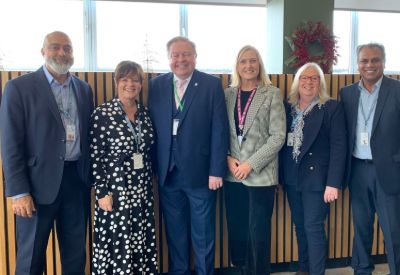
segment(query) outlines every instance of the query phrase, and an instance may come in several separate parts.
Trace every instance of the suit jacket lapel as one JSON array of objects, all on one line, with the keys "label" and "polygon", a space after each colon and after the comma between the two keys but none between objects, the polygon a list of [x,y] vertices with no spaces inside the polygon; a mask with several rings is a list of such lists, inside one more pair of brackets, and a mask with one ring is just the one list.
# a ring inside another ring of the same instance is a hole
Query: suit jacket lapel
[{"label": "suit jacket lapel", "polygon": [[48,103],[47,105],[57,122],[63,125],[59,109],[48,81],[44,73],[43,68],[41,68],[35,72],[36,76],[36,81],[35,86],[38,93],[41,93]]},{"label": "suit jacket lapel", "polygon": [[199,80],[197,71],[195,70],[193,73],[192,77],[186,89],[184,97],[184,105],[182,113],[180,125],[183,122],[192,103],[194,98],[198,94],[201,84]]},{"label": "suit jacket lapel", "polygon": [[350,113],[349,118],[352,119],[350,127],[351,131],[350,136],[351,134],[351,140],[355,140],[356,130],[357,121],[358,113],[358,109],[360,97],[360,91],[357,84],[355,84],[349,94],[350,98],[350,102],[351,101],[349,105],[352,106],[349,111],[350,111]]},{"label": "suit jacket lapel", "polygon": [[82,131],[83,127],[82,122],[83,124],[85,120],[83,118],[84,107],[83,105],[84,101],[82,97],[82,91],[80,91],[80,86],[76,79],[75,78],[71,76],[72,89],[75,97],[75,99],[77,106],[77,111],[78,111],[80,131],[80,132],[82,136]]},{"label": "suit jacket lapel", "polygon": [[251,103],[245,119],[245,123],[243,131],[243,136],[247,135],[246,134],[250,128],[256,116],[259,109],[265,100],[266,94],[266,89],[265,87],[263,88],[257,88],[257,90]]},{"label": "suit jacket lapel", "polygon": [[227,96],[227,104],[226,102],[227,107],[228,117],[230,130],[232,135],[236,136],[236,128],[234,116],[234,112],[236,112],[235,105],[235,99],[236,101],[238,91],[237,88],[232,88],[227,92],[229,93]]},{"label": "suit jacket lapel", "polygon": [[174,102],[173,97],[175,96],[174,93],[174,87],[173,80],[174,82],[173,73],[169,73],[169,74],[165,81],[166,81],[165,85],[162,85],[162,87],[168,87],[168,89],[164,91],[165,90],[160,90],[159,92],[159,96],[164,99],[165,99],[166,103],[167,104],[160,104],[156,107],[161,107],[160,114],[166,114],[161,117],[161,119],[165,122],[163,126],[167,127],[167,132],[172,133],[172,125],[173,113],[174,105],[173,107]]},{"label": "suit jacket lapel", "polygon": [[377,103],[374,115],[372,128],[371,135],[373,134],[378,122],[384,107],[388,94],[390,91],[390,86],[388,86],[386,79],[386,77],[383,77],[381,85],[379,92]]},{"label": "suit jacket lapel", "polygon": [[301,150],[299,157],[300,161],[304,155],[310,148],[317,136],[322,126],[324,116],[324,112],[323,107],[319,108],[317,104],[305,118],[304,126],[303,131],[303,142],[300,150]]}]

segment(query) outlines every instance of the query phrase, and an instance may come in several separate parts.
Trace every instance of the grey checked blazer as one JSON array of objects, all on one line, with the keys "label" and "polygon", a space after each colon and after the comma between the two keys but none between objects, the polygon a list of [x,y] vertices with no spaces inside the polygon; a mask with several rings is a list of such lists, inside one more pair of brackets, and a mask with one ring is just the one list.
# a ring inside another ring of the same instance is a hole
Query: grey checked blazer
[{"label": "grey checked blazer", "polygon": [[[238,87],[230,87],[225,90],[225,96],[229,121],[230,131],[230,155],[242,162],[247,161],[253,169],[246,180],[241,181],[247,186],[252,186],[256,187],[265,186],[272,186],[278,184],[278,154],[285,141],[286,125],[286,119],[284,107],[279,89],[270,85],[266,87],[258,87],[250,106],[245,121],[242,145],[239,147],[236,131],[234,116]],[[228,175],[224,178],[228,181],[239,182],[228,170]]]}]

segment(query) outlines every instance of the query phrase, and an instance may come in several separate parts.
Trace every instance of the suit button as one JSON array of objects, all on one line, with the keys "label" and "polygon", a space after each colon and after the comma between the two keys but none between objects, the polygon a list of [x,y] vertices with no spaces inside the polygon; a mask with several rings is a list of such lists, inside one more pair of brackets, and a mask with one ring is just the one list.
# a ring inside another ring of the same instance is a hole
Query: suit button
[{"label": "suit button", "polygon": [[66,159],[62,156],[60,156],[59,159],[63,161]]},{"label": "suit button", "polygon": [[61,139],[61,142],[64,143],[66,142],[65,139]]},{"label": "suit button", "polygon": [[313,168],[315,167],[311,166],[309,168],[311,171],[315,169]]}]

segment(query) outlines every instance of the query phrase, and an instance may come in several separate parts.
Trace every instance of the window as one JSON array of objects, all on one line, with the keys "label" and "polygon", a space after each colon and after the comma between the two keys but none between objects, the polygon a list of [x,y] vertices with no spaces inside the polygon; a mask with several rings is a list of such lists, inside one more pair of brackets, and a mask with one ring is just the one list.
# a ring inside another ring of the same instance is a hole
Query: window
[{"label": "window", "polygon": [[400,20],[400,13],[366,12],[334,11],[334,33],[338,38],[339,52],[340,56],[337,64],[334,68],[334,73],[357,73],[357,66],[356,49],[357,45],[363,44],[371,42],[375,42],[385,45],[386,55],[385,73],[389,74],[391,73],[395,74],[400,72],[400,53],[397,48],[397,32],[393,30]]},{"label": "window", "polygon": [[[75,63],[72,69],[76,71],[112,71],[118,62],[129,59],[140,63],[146,71],[161,72],[169,69],[165,46],[167,41],[177,35],[187,36],[197,44],[197,68],[210,72],[231,72],[236,55],[240,48],[247,44],[255,46],[266,60],[266,45],[267,13],[265,7],[227,6],[220,5],[178,4],[120,1],[68,0],[0,0],[0,66],[7,70],[34,70],[43,64],[43,59],[40,53],[44,37],[47,33],[57,30],[65,31],[71,38],[74,48]],[[393,29],[400,20],[400,13],[338,11],[334,12],[334,34],[338,37],[339,55],[338,63],[333,68],[335,73],[357,73],[355,50],[357,45],[373,41],[381,43],[387,48],[386,73],[400,73],[400,53],[397,49],[397,35]]]},{"label": "window", "polygon": [[[2,0],[0,6],[0,23],[2,27],[0,35],[0,62],[6,70],[34,70],[43,64],[43,59],[40,53],[44,35],[57,29],[66,32],[71,38],[74,47],[75,63],[72,70],[97,71],[113,70],[119,61],[130,59],[142,64],[146,71],[165,71],[169,69],[166,51],[166,42],[173,37],[179,35],[187,36],[196,43],[198,54],[198,69],[214,72],[230,72],[237,52],[244,44],[251,44],[259,49],[261,54],[265,55],[266,12],[265,7],[221,6],[166,4],[145,2],[73,0],[40,0],[36,1],[20,0]],[[244,24],[240,18],[248,18],[251,22],[252,31],[248,30],[248,24]]]},{"label": "window", "polygon": [[0,6],[0,56],[4,69],[9,70],[34,70],[41,66],[44,62],[40,52],[45,34],[57,30],[64,31],[69,35],[73,43],[74,49],[75,63],[73,69],[75,70],[84,69],[84,50],[83,5],[83,1],[59,0],[24,1],[18,0],[6,1],[2,0]]},{"label": "window", "polygon": [[113,70],[120,61],[125,60],[132,60],[142,65],[145,71],[164,70],[168,70],[168,63],[166,47],[167,41],[173,37],[179,35],[179,5],[173,4],[140,3],[128,2],[114,2],[100,1],[96,3],[97,25],[97,69],[104,70]]},{"label": "window", "polygon": [[332,68],[335,73],[347,73],[351,70],[352,62],[351,58],[353,53],[351,45],[352,37],[352,33],[351,28],[349,32],[349,27],[352,28],[352,16],[351,12],[345,11],[334,11],[334,34],[337,38],[338,44],[338,51],[340,55],[338,59],[338,63]]},{"label": "window", "polygon": [[257,48],[264,60],[266,57],[266,34],[267,24],[266,15],[267,13],[265,8],[253,7],[217,6],[195,5],[188,5],[188,28],[187,33],[189,38],[196,43],[198,55],[197,60],[197,67],[201,70],[205,70],[217,72],[231,72],[238,52],[243,46],[249,44]]},{"label": "window", "polygon": [[400,21],[400,13],[389,13],[367,12],[359,12],[358,17],[358,38],[359,44],[363,44],[371,42],[377,42],[383,44],[385,47],[386,54],[385,73],[400,72],[400,53],[398,49],[398,40],[397,27]]}]

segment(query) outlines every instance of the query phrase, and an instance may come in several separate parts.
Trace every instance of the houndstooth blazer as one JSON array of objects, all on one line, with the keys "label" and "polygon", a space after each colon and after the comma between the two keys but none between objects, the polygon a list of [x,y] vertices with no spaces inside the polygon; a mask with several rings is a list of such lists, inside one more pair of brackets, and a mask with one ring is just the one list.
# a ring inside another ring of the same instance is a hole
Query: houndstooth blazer
[{"label": "houndstooth blazer", "polygon": [[[259,86],[251,103],[246,118],[243,133],[243,140],[240,147],[237,138],[234,115],[238,89],[237,87],[230,87],[225,90],[225,96],[229,121],[230,130],[230,155],[242,162],[247,161],[253,169],[245,180],[241,181],[244,185],[254,187],[278,185],[278,154],[285,140],[286,126],[286,118],[283,104],[279,89],[270,85],[266,87]],[[227,176],[224,178],[228,181],[239,182],[228,170]]]}]

